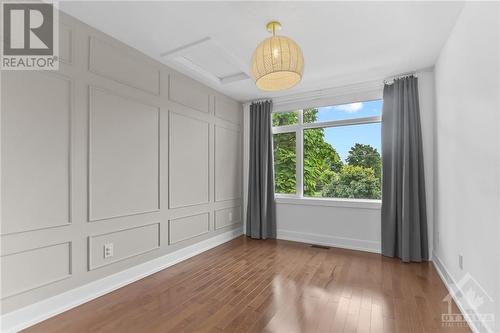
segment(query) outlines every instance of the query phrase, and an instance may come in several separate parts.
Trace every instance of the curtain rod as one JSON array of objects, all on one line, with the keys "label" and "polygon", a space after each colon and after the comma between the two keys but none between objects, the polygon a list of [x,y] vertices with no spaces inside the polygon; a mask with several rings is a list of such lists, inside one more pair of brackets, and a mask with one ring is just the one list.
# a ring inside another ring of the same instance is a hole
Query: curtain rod
[{"label": "curtain rod", "polygon": [[267,102],[271,102],[271,103],[273,102],[272,98],[262,98],[264,99],[259,99],[245,102],[244,104],[249,104],[247,105],[262,103]]},{"label": "curtain rod", "polygon": [[413,77],[417,77],[417,72],[415,71],[411,72],[404,73],[390,77],[387,78],[383,80],[383,82],[384,84],[389,85],[393,84],[395,80],[413,76]]}]

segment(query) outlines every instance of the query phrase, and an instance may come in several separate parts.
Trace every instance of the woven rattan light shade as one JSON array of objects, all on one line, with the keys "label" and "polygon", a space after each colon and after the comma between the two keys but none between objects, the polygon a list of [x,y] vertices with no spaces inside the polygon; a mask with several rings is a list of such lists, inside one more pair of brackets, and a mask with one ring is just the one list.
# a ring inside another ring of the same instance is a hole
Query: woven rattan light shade
[{"label": "woven rattan light shade", "polygon": [[266,39],[259,44],[254,52],[252,59],[252,66],[251,71],[257,87],[262,90],[269,91],[275,91],[284,90],[293,87],[301,80],[304,68],[304,61],[301,49],[293,40],[285,36],[273,36]]}]

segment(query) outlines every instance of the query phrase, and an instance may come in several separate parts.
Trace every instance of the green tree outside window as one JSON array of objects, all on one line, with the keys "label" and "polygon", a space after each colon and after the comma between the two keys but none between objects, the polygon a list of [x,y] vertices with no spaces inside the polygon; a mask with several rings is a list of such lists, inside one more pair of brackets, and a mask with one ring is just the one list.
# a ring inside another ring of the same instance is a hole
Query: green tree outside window
[{"label": "green tree outside window", "polygon": [[[351,148],[345,162],[343,162],[334,147],[325,140],[324,128],[304,129],[303,155],[304,171],[303,177],[304,181],[304,195],[312,197],[348,198],[381,199],[381,192],[380,188],[382,167],[380,154],[375,148],[369,145],[357,143]],[[275,189],[276,193],[291,194],[296,193],[296,141],[295,132],[289,133],[274,134],[274,147]],[[274,113],[272,120],[273,126],[293,125],[298,123],[298,112],[287,112],[285,113]],[[317,119],[318,109],[314,108],[303,109],[303,123],[314,123]]]}]

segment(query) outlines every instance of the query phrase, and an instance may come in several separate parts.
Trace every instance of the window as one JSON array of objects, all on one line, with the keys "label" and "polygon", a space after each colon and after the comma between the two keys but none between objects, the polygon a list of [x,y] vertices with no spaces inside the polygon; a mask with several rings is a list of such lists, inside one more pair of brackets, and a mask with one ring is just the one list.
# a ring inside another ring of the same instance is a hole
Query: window
[{"label": "window", "polygon": [[382,166],[381,159],[381,116],[382,100],[371,101],[299,110],[291,112],[277,112],[272,115],[274,146],[275,192],[279,194],[300,197],[369,199],[380,199]]},{"label": "window", "polygon": [[276,189],[279,189],[279,193],[286,194],[295,194],[296,192],[296,135],[293,131],[289,133],[273,134],[274,156],[275,182]]},{"label": "window", "polygon": [[276,126],[293,125],[298,123],[298,119],[299,111],[290,111],[292,112],[287,112],[277,113],[273,114],[272,121],[272,126],[274,127]]}]

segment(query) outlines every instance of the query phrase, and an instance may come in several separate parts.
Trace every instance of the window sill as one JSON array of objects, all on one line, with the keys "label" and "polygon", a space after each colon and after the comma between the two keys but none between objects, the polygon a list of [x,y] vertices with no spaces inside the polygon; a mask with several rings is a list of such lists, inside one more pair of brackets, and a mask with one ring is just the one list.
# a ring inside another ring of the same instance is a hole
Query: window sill
[{"label": "window sill", "polygon": [[312,198],[288,196],[276,195],[275,198],[275,202],[279,204],[292,204],[296,205],[317,206],[341,207],[346,208],[371,209],[376,210],[381,210],[381,200],[363,199],[351,199],[329,198]]}]

